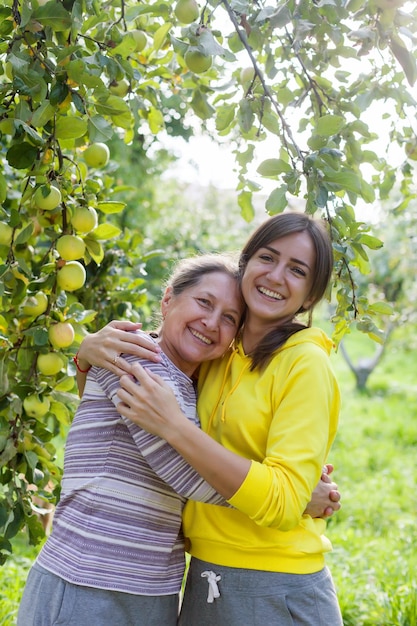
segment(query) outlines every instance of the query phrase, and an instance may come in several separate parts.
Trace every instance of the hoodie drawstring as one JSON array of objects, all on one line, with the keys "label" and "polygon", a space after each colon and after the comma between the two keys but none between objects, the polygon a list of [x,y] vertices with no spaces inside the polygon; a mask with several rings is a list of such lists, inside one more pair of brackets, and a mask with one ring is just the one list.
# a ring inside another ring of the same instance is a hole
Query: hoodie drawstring
[{"label": "hoodie drawstring", "polygon": [[207,603],[213,603],[216,598],[220,597],[220,592],[218,587],[217,582],[221,580],[221,576],[216,574],[212,571],[205,571],[201,573],[201,578],[207,578],[207,580],[209,587],[207,601]]}]

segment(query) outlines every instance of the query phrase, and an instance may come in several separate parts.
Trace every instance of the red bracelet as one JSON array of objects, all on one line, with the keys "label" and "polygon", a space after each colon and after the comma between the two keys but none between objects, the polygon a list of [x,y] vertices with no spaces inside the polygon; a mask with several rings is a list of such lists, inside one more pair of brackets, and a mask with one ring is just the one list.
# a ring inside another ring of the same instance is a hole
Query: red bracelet
[{"label": "red bracelet", "polygon": [[73,360],[76,366],[77,370],[81,373],[86,373],[90,370],[92,366],[90,364],[87,369],[82,369],[79,364],[78,353],[77,351],[77,353],[73,358]]}]

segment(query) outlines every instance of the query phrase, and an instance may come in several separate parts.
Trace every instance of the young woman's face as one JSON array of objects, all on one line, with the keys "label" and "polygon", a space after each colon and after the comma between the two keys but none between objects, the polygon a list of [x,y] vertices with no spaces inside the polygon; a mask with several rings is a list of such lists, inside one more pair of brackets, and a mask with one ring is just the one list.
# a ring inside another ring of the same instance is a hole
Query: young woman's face
[{"label": "young woman's face", "polygon": [[169,358],[184,372],[190,375],[202,361],[214,359],[222,355],[229,347],[238,329],[240,320],[243,310],[243,302],[237,281],[222,272],[214,272],[203,275],[198,284],[188,289],[175,297],[169,287],[165,293],[161,306],[164,319],[161,335],[160,345]]},{"label": "young woman's face", "polygon": [[258,250],[249,260],[242,279],[242,293],[248,309],[246,323],[264,324],[267,332],[269,326],[274,327],[278,323],[284,323],[293,319],[294,315],[303,306],[306,310],[312,304],[312,300],[309,296],[312,286],[315,263],[315,249],[309,235],[305,232],[301,232],[288,235],[273,241],[265,247]]}]

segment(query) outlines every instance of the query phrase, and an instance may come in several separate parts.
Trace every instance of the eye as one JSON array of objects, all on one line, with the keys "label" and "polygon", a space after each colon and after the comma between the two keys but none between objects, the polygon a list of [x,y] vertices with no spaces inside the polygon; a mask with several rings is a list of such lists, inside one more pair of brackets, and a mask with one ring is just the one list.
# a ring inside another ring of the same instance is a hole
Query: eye
[{"label": "eye", "polygon": [[234,326],[238,325],[237,324],[237,321],[235,317],[231,314],[226,314],[223,316],[226,321]]},{"label": "eye", "polygon": [[208,299],[204,298],[196,298],[196,301],[202,306],[207,308],[211,306],[211,302]]},{"label": "eye", "polygon": [[259,255],[259,259],[263,261],[270,262],[274,261],[271,255],[266,253],[263,253]]},{"label": "eye", "polygon": [[301,268],[297,266],[295,267],[293,267],[292,270],[293,272],[303,277],[306,277],[307,275],[304,269]]}]

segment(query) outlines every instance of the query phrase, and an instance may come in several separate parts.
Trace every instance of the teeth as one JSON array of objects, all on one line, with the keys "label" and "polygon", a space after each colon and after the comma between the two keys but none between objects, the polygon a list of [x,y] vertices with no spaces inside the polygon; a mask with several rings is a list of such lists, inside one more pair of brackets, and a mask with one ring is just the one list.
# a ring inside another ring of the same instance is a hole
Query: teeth
[{"label": "teeth", "polygon": [[191,334],[200,340],[204,343],[208,345],[211,345],[213,342],[208,338],[197,331],[190,329]]},{"label": "teeth", "polygon": [[285,299],[278,293],[270,290],[263,287],[258,287],[258,290],[263,294],[269,297],[273,298],[277,300],[281,300]]}]

